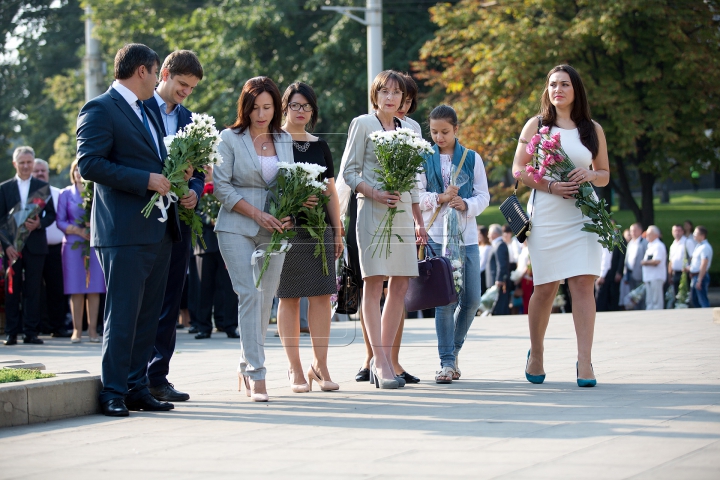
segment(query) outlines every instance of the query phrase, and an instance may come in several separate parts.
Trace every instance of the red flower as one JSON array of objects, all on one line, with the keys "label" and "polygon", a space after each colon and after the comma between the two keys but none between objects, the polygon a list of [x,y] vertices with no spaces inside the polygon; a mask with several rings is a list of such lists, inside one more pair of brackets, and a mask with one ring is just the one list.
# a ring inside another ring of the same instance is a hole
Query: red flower
[{"label": "red flower", "polygon": [[209,194],[213,194],[214,192],[214,184],[212,183],[208,183],[204,185],[203,195]]},{"label": "red flower", "polygon": [[32,203],[39,207],[40,209],[44,209],[46,205],[46,201],[40,198],[36,198],[34,199],[33,199],[31,203]]}]

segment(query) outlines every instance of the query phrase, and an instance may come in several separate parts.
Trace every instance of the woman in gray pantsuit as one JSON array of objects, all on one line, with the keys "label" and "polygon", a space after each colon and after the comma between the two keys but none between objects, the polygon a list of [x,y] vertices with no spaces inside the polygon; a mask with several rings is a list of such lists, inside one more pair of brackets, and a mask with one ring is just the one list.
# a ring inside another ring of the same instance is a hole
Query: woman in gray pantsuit
[{"label": "woman in gray pantsuit", "polygon": [[239,302],[238,321],[241,346],[241,356],[238,372],[240,384],[244,384],[253,401],[267,401],[264,341],[269,321],[273,298],[277,289],[284,260],[284,253],[272,256],[267,270],[263,275],[260,290],[255,288],[254,275],[250,274],[252,268],[259,274],[259,265],[251,267],[251,259],[255,251],[264,251],[274,231],[281,232],[293,226],[290,217],[278,219],[267,213],[269,202],[268,194],[275,185],[279,162],[293,163],[292,137],[281,130],[281,96],[277,87],[269,77],[255,77],[246,82],[239,97],[237,119],[235,123],[221,133],[221,142],[218,149],[223,161],[214,168],[215,195],[223,205],[218,216],[215,229],[221,253],[226,264]]}]

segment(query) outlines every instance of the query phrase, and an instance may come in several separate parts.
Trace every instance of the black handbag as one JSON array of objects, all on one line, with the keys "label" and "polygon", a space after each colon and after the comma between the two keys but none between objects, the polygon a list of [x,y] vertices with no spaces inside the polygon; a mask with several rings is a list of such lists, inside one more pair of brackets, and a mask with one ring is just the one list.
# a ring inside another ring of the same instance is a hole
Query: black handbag
[{"label": "black handbag", "polygon": [[346,252],[340,263],[339,273],[340,281],[337,297],[337,305],[335,312],[339,314],[353,314],[357,313],[359,306],[359,291],[357,283],[355,281],[352,268],[348,264]]},{"label": "black handbag", "polygon": [[449,259],[442,256],[437,256],[431,246],[427,245],[433,256],[419,261],[418,265],[419,277],[410,278],[408,288],[405,298],[405,306],[408,311],[415,311],[444,306],[457,302],[458,298],[453,278],[453,269]]},{"label": "black handbag", "polygon": [[499,208],[513,232],[514,235],[520,243],[524,242],[531,232],[532,224],[529,216],[522,207],[516,194],[518,185],[518,182],[516,181],[514,192],[503,202]]}]

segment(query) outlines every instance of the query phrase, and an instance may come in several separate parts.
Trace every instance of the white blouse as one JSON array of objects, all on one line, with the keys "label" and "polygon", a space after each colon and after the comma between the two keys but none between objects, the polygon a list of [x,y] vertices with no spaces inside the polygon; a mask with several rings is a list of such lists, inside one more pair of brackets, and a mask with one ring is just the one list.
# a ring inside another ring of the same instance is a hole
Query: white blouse
[{"label": "white blouse", "polygon": [[278,166],[277,166],[279,159],[277,155],[271,156],[264,156],[258,155],[261,165],[262,176],[266,183],[270,183],[275,180],[278,172]]}]

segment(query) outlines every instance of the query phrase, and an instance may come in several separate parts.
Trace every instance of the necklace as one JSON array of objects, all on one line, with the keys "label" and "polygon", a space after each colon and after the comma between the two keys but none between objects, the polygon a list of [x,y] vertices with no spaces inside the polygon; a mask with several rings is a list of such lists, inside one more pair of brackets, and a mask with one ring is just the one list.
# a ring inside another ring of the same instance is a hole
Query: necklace
[{"label": "necklace", "polygon": [[298,142],[293,140],[293,144],[296,149],[301,152],[304,153],[308,150],[310,145],[310,141],[307,141],[303,144],[298,143]]},{"label": "necklace", "polygon": [[[401,125],[399,121],[396,117],[393,117],[393,122],[395,129],[399,128]],[[387,131],[384,126],[382,122],[377,114],[377,112],[376,111],[374,115],[375,115],[381,125],[381,127],[383,131]]]}]

